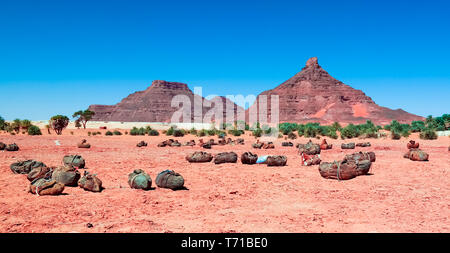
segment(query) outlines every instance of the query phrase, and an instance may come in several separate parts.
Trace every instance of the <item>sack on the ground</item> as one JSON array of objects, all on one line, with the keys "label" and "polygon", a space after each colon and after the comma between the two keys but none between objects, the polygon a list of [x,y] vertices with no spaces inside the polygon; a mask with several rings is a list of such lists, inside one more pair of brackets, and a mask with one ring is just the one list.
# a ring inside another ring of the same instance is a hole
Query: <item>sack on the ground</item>
[{"label": "sack on the ground", "polygon": [[152,181],[151,177],[145,172],[141,169],[137,169],[132,172],[134,173],[130,173],[128,177],[128,183],[131,188],[138,189],[147,190],[151,189]]},{"label": "sack on the ground", "polygon": [[38,161],[32,160],[28,160],[24,161],[19,161],[11,164],[10,167],[13,173],[18,174],[29,174],[32,169],[41,167],[45,167],[47,166],[43,163]]},{"label": "sack on the ground", "polygon": [[78,180],[80,179],[81,175],[79,171],[74,167],[69,165],[63,165],[65,166],[61,166],[54,169],[52,175],[52,179],[67,186],[77,186]]},{"label": "sack on the ground", "polygon": [[19,146],[15,143],[7,145],[6,144],[5,150],[8,151],[17,151],[19,150]]},{"label": "sack on the ground", "polygon": [[146,142],[142,141],[140,142],[135,146],[139,147],[143,147],[148,145]]},{"label": "sack on the ground", "polygon": [[95,174],[91,174],[87,171],[85,171],[83,177],[81,177],[78,181],[78,186],[82,188],[87,191],[95,192],[99,192],[102,191],[102,182],[100,179],[99,180]]},{"label": "sack on the ground", "polygon": [[319,153],[318,155],[307,155],[303,153],[301,153],[302,165],[307,166],[317,165],[320,164],[321,161]]},{"label": "sack on the ground", "polygon": [[275,147],[273,143],[274,142],[264,142],[263,147],[262,145],[262,149],[274,149]]},{"label": "sack on the ground", "polygon": [[48,195],[59,195],[63,192],[64,188],[64,184],[56,182],[55,180],[49,179],[40,178],[31,182],[30,188],[29,190],[30,192],[39,196]]},{"label": "sack on the ground", "polygon": [[0,150],[4,150],[6,148],[6,144],[2,142],[0,142]]},{"label": "sack on the ground", "polygon": [[285,166],[287,162],[287,157],[285,156],[269,156],[267,159],[267,165],[270,166]]},{"label": "sack on the ground", "polygon": [[329,163],[330,162],[324,162],[319,165],[319,171],[322,177],[329,179],[348,180],[360,175],[366,175],[370,169],[371,165],[370,160],[363,160],[359,161],[351,160],[345,160],[341,161],[337,161]]},{"label": "sack on the ground", "polygon": [[258,159],[258,155],[254,154],[250,152],[246,152],[241,155],[241,160],[242,164],[256,164],[256,163]]},{"label": "sack on the ground", "polygon": [[376,157],[374,152],[360,152],[351,154],[345,156],[344,160],[360,160],[358,161],[364,160],[368,160],[372,162],[374,162],[376,161]]},{"label": "sack on the ground", "polygon": [[299,152],[299,154],[303,153],[309,155],[313,155],[320,154],[321,151],[320,146],[319,144],[315,144],[310,140],[309,139],[308,143],[304,144],[298,144]]},{"label": "sack on the ground", "polygon": [[282,146],[292,147],[293,145],[293,143],[291,142],[282,142]]},{"label": "sack on the ground", "polygon": [[63,159],[63,164],[67,166],[72,166],[76,168],[81,169],[85,168],[85,161],[83,157],[79,155],[65,155]]},{"label": "sack on the ground", "polygon": [[321,150],[325,150],[332,149],[332,144],[328,144],[326,140],[327,139],[323,139],[321,144],[320,147]]},{"label": "sack on the ground", "polygon": [[171,170],[166,170],[158,174],[155,181],[157,186],[161,188],[168,188],[173,190],[182,189],[184,185],[184,179],[180,174],[175,172]]},{"label": "sack on the ground", "polygon": [[177,141],[179,140],[177,140],[173,141],[170,145],[172,147],[178,147],[182,146],[180,142]]},{"label": "sack on the ground", "polygon": [[244,139],[243,138],[240,138],[236,139],[235,143],[240,145],[244,145],[245,143]]},{"label": "sack on the ground", "polygon": [[419,149],[410,149],[404,156],[404,157],[409,159],[413,161],[428,161],[429,157],[429,155],[425,152]]},{"label": "sack on the ground", "polygon": [[341,145],[341,149],[354,149],[355,147],[355,143],[351,143],[345,144],[347,143],[342,143]]},{"label": "sack on the ground", "polygon": [[408,144],[407,142],[407,148],[410,149],[417,149],[419,148],[419,144],[417,141],[417,144],[414,140],[410,140]]},{"label": "sack on the ground", "polygon": [[357,143],[356,146],[361,147],[370,147],[371,145],[371,143],[369,142],[366,142],[362,143]]},{"label": "sack on the ground", "polygon": [[91,146],[88,142],[87,144],[87,140],[83,139],[80,143],[77,144],[77,147],[80,148],[90,148]]},{"label": "sack on the ground", "polygon": [[238,158],[237,154],[233,152],[224,152],[217,154],[214,159],[214,163],[216,164],[227,163],[236,163]]},{"label": "sack on the ground", "polygon": [[50,179],[52,177],[53,169],[53,168],[48,167],[44,166],[41,166],[33,168],[29,173],[28,172],[27,178],[30,182],[34,181],[34,180],[42,178],[46,179]]},{"label": "sack on the ground", "polygon": [[252,147],[257,149],[261,149],[264,144],[264,143],[257,142],[253,144],[252,143]]},{"label": "sack on the ground", "polygon": [[190,141],[185,143],[184,146],[195,146],[196,144],[194,140],[190,140]]},{"label": "sack on the ground", "polygon": [[206,152],[201,151],[197,151],[193,153],[186,156],[186,160],[189,162],[194,163],[198,163],[211,162],[213,158],[213,156],[212,155]]}]

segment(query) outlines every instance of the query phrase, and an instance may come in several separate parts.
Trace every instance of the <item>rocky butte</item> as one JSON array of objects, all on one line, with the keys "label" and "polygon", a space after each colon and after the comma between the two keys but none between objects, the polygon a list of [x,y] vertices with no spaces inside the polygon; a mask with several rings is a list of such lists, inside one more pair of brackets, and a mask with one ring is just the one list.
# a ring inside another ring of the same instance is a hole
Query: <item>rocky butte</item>
[{"label": "rocky butte", "polygon": [[[187,122],[198,122],[195,118],[194,107],[202,108],[202,117],[207,117],[215,120],[215,110],[219,110],[218,115],[222,114],[224,118],[227,108],[227,104],[234,112],[236,116],[238,110],[244,112],[243,108],[238,106],[231,101],[223,97],[215,97],[209,100],[193,93],[186,84],[177,82],[169,82],[161,80],[155,80],[150,87],[143,91],[139,91],[129,95],[116,105],[90,105],[88,109],[96,113],[93,119],[95,121],[109,121],[132,122],[171,122],[172,116],[175,112],[180,111],[181,106],[186,106],[180,103],[180,107],[172,107],[172,99],[178,95],[183,95],[189,99],[190,107],[190,112],[188,106],[184,107],[189,111],[190,118]],[[217,106],[217,102],[224,106]]]},{"label": "rocky butte", "polygon": [[258,109],[258,102],[262,95],[267,95],[267,107],[268,115],[271,116],[270,99],[271,95],[279,95],[279,122],[318,122],[326,124],[334,122],[353,123],[364,123],[367,119],[378,124],[387,124],[394,120],[401,122],[409,123],[415,120],[423,120],[424,118],[407,112],[401,109],[394,110],[377,105],[373,100],[360,90],[355,89],[334,78],[319,65],[317,56],[308,60],[305,67],[298,73],[272,90],[268,90],[261,93],[253,105],[245,112],[248,118],[251,111],[256,113]]},{"label": "rocky butte", "polygon": [[[194,118],[194,106],[202,106],[202,116],[211,116],[211,108],[216,108],[224,118],[227,109],[225,103],[217,108],[215,101],[228,103],[236,115],[245,113],[246,120],[249,121],[252,112],[252,119],[257,119],[258,103],[263,95],[267,96],[268,123],[271,121],[271,95],[279,95],[279,122],[318,122],[324,124],[329,124],[336,121],[343,123],[364,123],[367,119],[377,124],[388,124],[394,119],[405,124],[415,120],[424,120],[424,118],[407,112],[401,109],[394,110],[378,105],[362,91],[353,88],[334,78],[319,65],[317,57],[313,57],[308,60],[305,67],[298,73],[283,83],[273,89],[262,92],[252,106],[244,112],[243,108],[238,106],[224,97],[218,97],[208,100],[193,93],[186,84],[177,82],[170,82],[159,80],[153,81],[151,86],[145,90],[133,93],[115,105],[91,105],[88,109],[96,113],[93,120],[100,121],[145,122],[171,122],[172,115],[180,109],[172,106],[172,98],[178,95],[184,95],[189,98],[191,106],[189,122],[200,122]],[[206,118],[216,118],[212,116]]]}]

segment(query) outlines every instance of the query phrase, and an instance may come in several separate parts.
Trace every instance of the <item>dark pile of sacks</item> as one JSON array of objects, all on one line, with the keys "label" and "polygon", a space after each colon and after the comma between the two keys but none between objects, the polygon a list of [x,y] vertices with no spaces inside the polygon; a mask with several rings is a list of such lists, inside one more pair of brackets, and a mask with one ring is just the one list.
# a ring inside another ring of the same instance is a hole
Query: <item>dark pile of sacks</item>
[{"label": "dark pile of sacks", "polygon": [[428,161],[429,157],[429,155],[425,152],[419,149],[419,143],[415,142],[414,140],[410,140],[409,143],[407,143],[408,152],[404,154],[404,156],[402,157],[409,159],[413,161]]},{"label": "dark pile of sacks", "polygon": [[[198,151],[193,153],[186,156],[186,160],[191,163],[207,163],[212,161],[216,164],[229,163],[237,163],[238,155],[234,152],[225,152],[219,153],[214,156],[208,152]],[[287,156],[265,156],[257,157],[259,156],[250,152],[246,152],[241,155],[241,160],[242,164],[267,164],[267,166],[285,166],[287,162]]]},{"label": "dark pile of sacks", "polygon": [[19,151],[19,147],[16,143],[10,144],[6,144],[2,142],[0,142],[0,150],[11,151]]},{"label": "dark pile of sacks", "polygon": [[374,152],[360,152],[355,154],[346,155],[342,161],[326,162],[320,163],[319,167],[319,171],[321,176],[328,179],[347,180],[354,178],[361,175],[367,175],[370,169],[372,164],[376,159]]},{"label": "dark pile of sacks", "polygon": [[42,196],[43,195],[57,195],[61,194],[66,186],[74,187],[78,186],[87,191],[99,192],[103,189],[101,180],[94,174],[90,174],[87,170],[82,177],[78,169],[85,169],[85,161],[81,156],[75,155],[71,155],[63,157],[63,165],[58,167],[47,167],[44,163],[33,160],[19,161],[9,165],[14,174],[27,174],[27,178],[30,182],[29,191],[34,194]]}]

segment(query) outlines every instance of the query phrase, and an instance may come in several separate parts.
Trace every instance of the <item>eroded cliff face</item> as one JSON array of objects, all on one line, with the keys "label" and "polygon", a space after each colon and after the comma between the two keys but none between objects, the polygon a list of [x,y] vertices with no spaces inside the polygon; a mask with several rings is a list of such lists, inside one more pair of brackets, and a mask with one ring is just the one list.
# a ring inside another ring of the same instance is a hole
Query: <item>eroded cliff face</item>
[{"label": "eroded cliff face", "polygon": [[[93,120],[98,121],[144,122],[171,122],[173,114],[177,112],[182,114],[181,107],[185,106],[190,113],[184,113],[189,116],[188,122],[201,122],[201,119],[197,118],[193,108],[201,108],[201,115],[199,115],[202,119],[209,111],[210,119],[215,120],[215,110],[220,110],[217,115],[221,113],[225,118],[225,112],[227,109],[225,102],[231,103],[230,107],[235,112],[244,110],[233,103],[222,97],[216,97],[208,101],[202,97],[195,94],[190,90],[186,84],[175,82],[169,82],[161,80],[155,80],[150,87],[143,91],[139,91],[129,95],[116,105],[91,105],[88,109],[96,113]],[[182,95],[189,100],[185,101],[182,97],[176,98],[177,95]],[[217,106],[216,102],[223,103],[223,106]],[[183,122],[183,118],[176,117]],[[176,101],[180,101],[173,104],[171,104]]]},{"label": "eroded cliff face", "polygon": [[335,121],[346,123],[359,123],[364,122],[369,119],[378,124],[386,124],[395,119],[401,122],[409,122],[415,120],[422,120],[422,117],[408,113],[402,110],[393,110],[379,106],[369,97],[365,93],[360,90],[355,89],[334,78],[320,66],[316,57],[313,57],[308,60],[304,68],[298,73],[291,78],[272,90],[264,91],[258,96],[256,101],[246,112],[248,118],[251,112],[257,112],[259,108],[257,102],[263,99],[263,95],[267,96],[267,104],[269,117],[271,114],[271,95],[279,95],[279,122],[310,122],[331,123]]},{"label": "eroded cliff face", "polygon": [[[173,98],[179,95],[184,95],[189,101],[185,108],[191,112],[186,114],[189,122],[201,122],[201,119],[197,118],[194,112],[194,108],[202,108],[202,114],[198,117],[210,119],[217,122],[213,109],[218,110],[216,115],[223,115],[221,122],[226,120],[227,103],[230,110],[234,112],[233,121],[240,115],[245,114],[247,121],[254,118],[258,120],[258,113],[259,108],[258,103],[262,99],[264,94],[267,98],[267,121],[271,121],[272,110],[271,105],[271,95],[277,95],[279,100],[279,122],[317,122],[328,124],[336,121],[343,123],[362,123],[369,119],[378,124],[388,124],[394,119],[402,122],[409,123],[414,120],[423,120],[423,117],[411,114],[400,109],[394,110],[384,107],[378,106],[373,100],[360,90],[355,89],[334,78],[319,65],[317,57],[308,59],[304,68],[297,74],[274,89],[262,92],[257,98],[256,102],[246,111],[224,97],[218,97],[208,100],[193,93],[186,84],[177,82],[170,82],[159,80],[153,81],[151,86],[145,90],[133,93],[115,105],[91,105],[88,109],[96,113],[93,120],[100,121],[147,122],[171,122],[173,114],[180,110],[177,106],[172,106]],[[216,102],[223,104],[217,107]],[[258,121],[264,122],[263,118]]]}]

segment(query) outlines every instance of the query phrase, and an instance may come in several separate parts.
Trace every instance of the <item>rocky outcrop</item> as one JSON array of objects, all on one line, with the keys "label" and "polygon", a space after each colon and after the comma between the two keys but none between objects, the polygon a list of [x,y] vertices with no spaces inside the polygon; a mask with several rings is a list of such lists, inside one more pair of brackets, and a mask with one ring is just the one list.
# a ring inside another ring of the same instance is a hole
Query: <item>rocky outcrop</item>
[{"label": "rocky outcrop", "polygon": [[[128,96],[119,103],[115,105],[91,105],[88,109],[95,112],[94,121],[110,121],[133,122],[171,122],[172,116],[175,112],[179,111],[178,103],[172,108],[172,99],[178,95],[185,95],[190,105],[190,117],[189,122],[200,122],[195,118],[194,109],[197,106],[202,109],[202,118],[210,111],[216,108],[215,102],[222,102],[227,101],[233,103],[234,106],[231,106],[235,112],[240,108],[240,112],[244,110],[232,102],[223,97],[216,97],[208,101],[202,97],[194,94],[186,84],[177,82],[169,82],[160,80],[152,81],[151,86],[145,90],[136,92]],[[222,112],[224,116],[226,109],[225,103],[222,108],[218,107]],[[214,113],[210,112],[213,115],[209,118],[215,119]],[[183,120],[183,118],[178,119]]]},{"label": "rocky outcrop", "polygon": [[267,97],[267,109],[270,122],[271,108],[271,95],[279,95],[279,122],[310,122],[331,123],[335,121],[349,123],[362,123],[367,120],[371,120],[375,123],[380,124],[385,124],[390,123],[394,118],[400,122],[410,122],[414,120],[423,120],[423,117],[408,113],[400,109],[394,110],[384,107],[378,106],[373,100],[360,90],[355,89],[334,78],[319,65],[317,57],[313,57],[308,60],[305,67],[297,74],[274,89],[263,92],[258,96],[256,101],[246,112],[246,116],[248,120],[251,112],[257,112],[258,108],[258,102],[265,94]]}]

